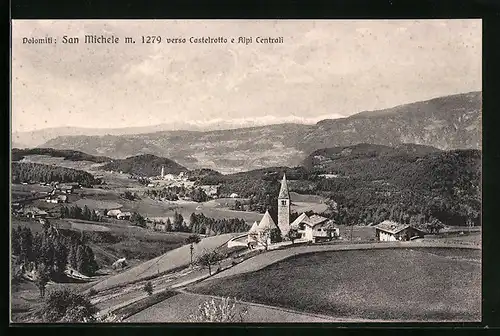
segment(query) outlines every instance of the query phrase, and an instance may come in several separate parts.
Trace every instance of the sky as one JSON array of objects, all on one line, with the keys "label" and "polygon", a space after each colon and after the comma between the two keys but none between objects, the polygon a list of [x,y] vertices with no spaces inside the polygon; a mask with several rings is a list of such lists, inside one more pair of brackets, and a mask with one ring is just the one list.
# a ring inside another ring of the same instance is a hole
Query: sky
[{"label": "sky", "polygon": [[[382,21],[357,20],[180,20],[89,20],[53,21],[13,20],[12,25],[12,131],[16,132],[63,126],[98,128],[118,128],[185,122],[203,126],[229,121],[239,125],[291,122],[314,123],[323,119],[345,117],[359,112],[381,109],[447,95],[481,90],[482,35],[481,20],[392,20]],[[226,37],[228,44],[141,44],[141,35],[160,35],[162,39],[178,37]],[[62,36],[78,36],[82,41],[85,34],[118,36],[122,44],[62,44]],[[56,38],[57,44],[23,44],[23,37],[47,37]],[[258,37],[283,37],[283,44],[257,44],[254,39]],[[228,42],[240,36],[253,37],[254,43],[247,45]],[[125,36],[135,37],[137,44],[123,44]]]}]

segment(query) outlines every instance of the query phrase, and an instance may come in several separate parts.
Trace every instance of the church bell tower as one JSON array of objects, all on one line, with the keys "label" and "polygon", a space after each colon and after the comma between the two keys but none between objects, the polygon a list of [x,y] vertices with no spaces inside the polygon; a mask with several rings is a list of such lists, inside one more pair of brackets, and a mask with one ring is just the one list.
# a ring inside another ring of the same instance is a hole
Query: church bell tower
[{"label": "church bell tower", "polygon": [[286,237],[290,229],[290,199],[289,192],[287,184],[286,175],[284,174],[281,182],[281,186],[280,191],[278,197],[278,227],[280,228],[282,236]]}]

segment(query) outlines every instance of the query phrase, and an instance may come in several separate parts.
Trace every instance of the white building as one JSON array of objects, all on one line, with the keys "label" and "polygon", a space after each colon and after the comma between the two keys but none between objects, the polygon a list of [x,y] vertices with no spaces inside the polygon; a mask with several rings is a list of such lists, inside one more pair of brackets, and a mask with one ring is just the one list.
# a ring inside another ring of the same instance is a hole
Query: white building
[{"label": "white building", "polygon": [[321,241],[330,240],[334,238],[339,237],[340,233],[338,228],[335,228],[333,221],[327,218],[320,216],[316,215],[308,216],[303,212],[290,226],[292,228],[297,230],[299,236],[298,239],[303,239],[307,241],[313,242],[317,242]]},{"label": "white building", "polygon": [[410,225],[397,223],[397,222],[386,220],[375,226],[376,232],[376,237],[378,241],[405,241],[419,237],[423,237],[424,233]]},{"label": "white building", "polygon": [[122,211],[118,209],[112,209],[114,210],[109,210],[106,214],[107,217],[117,217],[121,212],[122,214]]}]

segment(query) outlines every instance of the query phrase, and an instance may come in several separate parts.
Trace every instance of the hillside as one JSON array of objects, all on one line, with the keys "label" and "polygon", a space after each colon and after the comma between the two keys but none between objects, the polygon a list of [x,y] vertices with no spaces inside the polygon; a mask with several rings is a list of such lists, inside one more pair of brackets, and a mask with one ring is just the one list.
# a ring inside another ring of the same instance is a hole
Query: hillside
[{"label": "hillside", "polygon": [[124,173],[128,173],[143,176],[156,176],[160,175],[162,166],[164,167],[164,173],[179,174],[188,170],[184,167],[169,159],[147,154],[142,155],[134,156],[123,159],[115,160],[104,165],[101,169],[109,171],[120,171]]},{"label": "hillside", "polygon": [[152,154],[170,158],[189,168],[209,168],[228,173],[260,168],[278,166],[297,166],[309,154],[317,149],[366,143],[395,146],[405,143],[414,143],[446,150],[453,149],[481,149],[481,91],[472,93],[453,95],[399,106],[389,109],[359,113],[346,118],[321,121],[314,125],[285,124],[205,132],[185,131],[172,131],[130,135],[112,136],[64,136],[55,138],[42,145],[46,147],[78,150],[91,154],[122,158],[139,154]]},{"label": "hillside", "polygon": [[234,192],[243,197],[252,197],[252,206],[257,207],[261,206],[269,208],[272,215],[276,210],[274,201],[277,196],[282,175],[286,171],[290,190],[302,194],[317,194],[334,200],[337,204],[337,214],[333,216],[339,224],[356,224],[369,225],[390,218],[400,221],[413,221],[421,223],[436,218],[448,225],[480,225],[481,197],[481,152],[477,150],[460,150],[442,151],[435,148],[409,144],[395,147],[365,144],[352,145],[354,146],[329,148],[316,151],[305,159],[303,167],[290,168],[276,167],[222,176],[217,179],[222,193]]},{"label": "hillside", "polygon": [[65,159],[63,160],[78,161],[88,161],[98,163],[103,163],[112,161],[112,159],[108,157],[102,156],[97,156],[84,153],[79,151],[71,150],[59,150],[51,148],[36,148],[26,149],[12,148],[12,161],[21,161],[25,156],[34,155],[44,155],[54,157],[60,157]]},{"label": "hillside", "polygon": [[12,162],[11,166],[12,178],[12,183],[19,183],[31,181],[48,183],[56,181],[58,182],[65,183],[73,182],[80,183],[82,186],[89,187],[102,183],[99,179],[97,179],[90,173],[80,170],[36,163],[18,162]]}]

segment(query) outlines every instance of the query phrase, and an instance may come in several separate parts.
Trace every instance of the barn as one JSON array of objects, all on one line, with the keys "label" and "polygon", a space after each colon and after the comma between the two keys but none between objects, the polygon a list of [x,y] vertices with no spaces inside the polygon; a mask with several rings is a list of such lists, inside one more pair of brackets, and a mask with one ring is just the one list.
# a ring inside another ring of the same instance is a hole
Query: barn
[{"label": "barn", "polygon": [[376,232],[376,239],[379,241],[407,241],[419,237],[423,237],[424,233],[420,230],[411,226],[412,225],[398,223],[393,221],[386,220],[375,226]]}]

